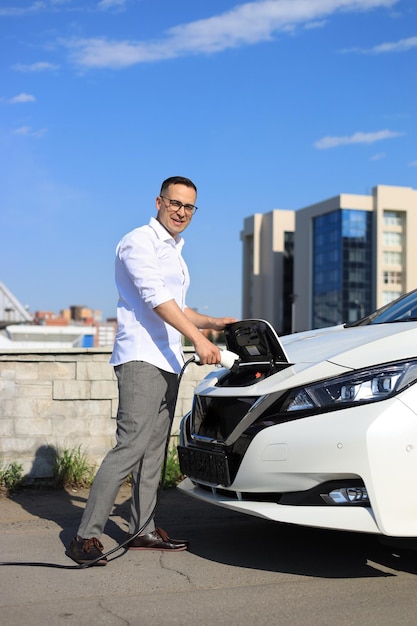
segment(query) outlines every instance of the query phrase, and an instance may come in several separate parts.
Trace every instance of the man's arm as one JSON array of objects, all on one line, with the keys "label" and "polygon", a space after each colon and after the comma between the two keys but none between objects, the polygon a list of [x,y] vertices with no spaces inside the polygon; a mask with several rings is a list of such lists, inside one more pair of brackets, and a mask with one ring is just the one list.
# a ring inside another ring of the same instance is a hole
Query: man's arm
[{"label": "man's arm", "polygon": [[184,312],[186,316],[197,328],[204,329],[211,329],[219,331],[223,330],[226,324],[236,322],[236,318],[229,317],[225,317],[217,318],[206,315],[201,314],[192,309],[187,307]]},{"label": "man's arm", "polygon": [[[208,318],[208,316],[201,316],[195,312],[189,317],[188,313],[191,309],[186,309],[187,314],[182,311],[175,301],[172,299],[161,304],[153,309],[164,321],[172,326],[192,342],[199,357],[202,364],[216,364],[220,362],[220,351],[218,347],[211,342],[203,335],[194,321],[200,318]],[[214,320],[215,318],[209,318]]]}]

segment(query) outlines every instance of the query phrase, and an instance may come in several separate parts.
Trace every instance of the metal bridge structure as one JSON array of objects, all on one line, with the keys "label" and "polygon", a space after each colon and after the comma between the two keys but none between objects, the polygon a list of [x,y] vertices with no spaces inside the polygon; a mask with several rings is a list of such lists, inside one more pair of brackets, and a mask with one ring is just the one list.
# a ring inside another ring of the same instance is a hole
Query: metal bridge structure
[{"label": "metal bridge structure", "polygon": [[0,281],[0,329],[12,324],[19,324],[31,322],[33,318],[29,312],[6,286],[3,282]]}]

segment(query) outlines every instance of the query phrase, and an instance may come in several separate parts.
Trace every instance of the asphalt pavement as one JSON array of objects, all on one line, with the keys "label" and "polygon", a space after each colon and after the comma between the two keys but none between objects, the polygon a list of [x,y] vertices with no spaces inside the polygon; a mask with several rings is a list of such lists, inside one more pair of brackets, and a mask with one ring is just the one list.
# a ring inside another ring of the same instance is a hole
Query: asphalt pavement
[{"label": "asphalt pavement", "polygon": [[[212,626],[220,624],[246,626],[281,625],[360,626],[415,625],[417,620],[417,553],[394,554],[371,536],[297,527],[275,523],[203,504],[173,489],[162,492],[156,521],[173,537],[190,539],[190,549],[184,552],[120,551],[112,555],[107,566],[78,570],[64,552],[76,531],[88,494],[88,490],[48,491],[25,490],[12,498],[0,498],[0,623],[5,626],[118,625],[144,626],[187,625]],[[102,538],[106,550],[116,546],[125,537],[129,490],[123,486]]]}]

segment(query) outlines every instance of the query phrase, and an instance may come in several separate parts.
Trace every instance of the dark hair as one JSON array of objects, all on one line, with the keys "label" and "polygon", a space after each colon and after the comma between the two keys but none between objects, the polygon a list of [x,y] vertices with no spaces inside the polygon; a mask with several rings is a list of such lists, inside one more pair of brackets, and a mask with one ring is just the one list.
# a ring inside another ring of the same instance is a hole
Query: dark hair
[{"label": "dark hair", "polygon": [[194,190],[197,195],[197,189],[195,184],[189,179],[184,177],[178,176],[174,176],[168,178],[164,180],[161,186],[160,195],[162,195],[167,192],[169,186],[179,184],[195,189]]}]

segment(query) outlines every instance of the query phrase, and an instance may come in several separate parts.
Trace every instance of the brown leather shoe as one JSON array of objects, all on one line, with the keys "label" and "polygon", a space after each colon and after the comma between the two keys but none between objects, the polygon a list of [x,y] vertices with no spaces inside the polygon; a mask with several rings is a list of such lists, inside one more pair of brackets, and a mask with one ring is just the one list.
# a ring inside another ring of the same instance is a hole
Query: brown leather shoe
[{"label": "brown leather shoe", "polygon": [[107,564],[107,559],[103,554],[103,546],[97,538],[85,539],[76,536],[72,541],[66,553],[71,558],[76,562],[80,564],[87,564],[96,561],[93,565],[104,566]]},{"label": "brown leather shoe", "polygon": [[[166,532],[161,528],[157,528],[151,533],[140,535],[131,541],[127,546],[128,549],[139,550],[151,550],[174,551],[182,551],[188,549],[188,541],[182,540],[177,540],[169,538]],[[127,535],[128,538],[133,535]]]}]

